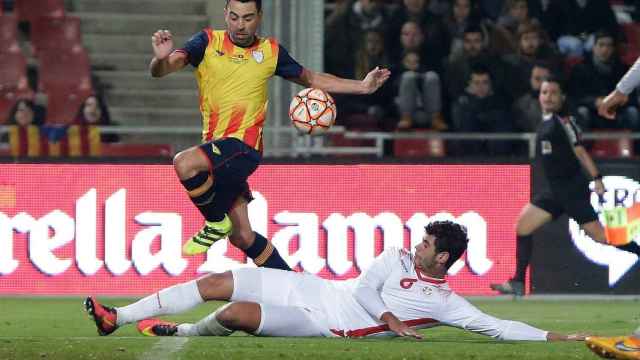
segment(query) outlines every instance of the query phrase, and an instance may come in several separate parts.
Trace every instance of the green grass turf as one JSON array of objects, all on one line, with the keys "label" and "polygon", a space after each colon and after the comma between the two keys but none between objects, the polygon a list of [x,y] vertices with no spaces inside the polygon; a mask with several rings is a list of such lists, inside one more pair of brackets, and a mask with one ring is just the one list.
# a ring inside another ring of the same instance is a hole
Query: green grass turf
[{"label": "green grass turf", "polygon": [[[127,326],[106,337],[98,337],[93,322],[86,317],[82,307],[82,298],[0,298],[0,359],[183,359],[372,359],[596,359],[594,355],[581,342],[573,343],[498,342],[490,338],[447,327],[423,330],[425,341],[399,339],[258,338],[239,334],[225,338],[204,337],[200,338],[150,338],[139,335],[134,326]],[[615,335],[628,334],[640,324],[640,304],[635,301],[524,301],[472,300],[482,310],[500,318],[519,320],[544,329],[562,332],[587,332],[599,335]],[[189,313],[168,318],[175,321],[196,321],[221,304],[206,304]],[[131,299],[105,299],[106,304],[125,305]]]}]

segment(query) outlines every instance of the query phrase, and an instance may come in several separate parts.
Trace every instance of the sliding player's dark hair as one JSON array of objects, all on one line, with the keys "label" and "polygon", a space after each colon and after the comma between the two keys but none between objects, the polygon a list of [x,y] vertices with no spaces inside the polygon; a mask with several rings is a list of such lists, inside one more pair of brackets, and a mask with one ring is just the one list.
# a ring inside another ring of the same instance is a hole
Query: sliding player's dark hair
[{"label": "sliding player's dark hair", "polygon": [[435,248],[437,253],[442,252],[449,252],[449,258],[444,266],[448,269],[466,250],[468,243],[467,231],[465,227],[451,221],[436,221],[429,224],[425,227],[426,233],[435,237]]},{"label": "sliding player's dark hair", "polygon": [[[242,3],[256,2],[256,7],[259,13],[260,12],[262,11],[262,0],[236,0]],[[231,0],[226,0],[226,5],[227,7],[230,1]]]}]

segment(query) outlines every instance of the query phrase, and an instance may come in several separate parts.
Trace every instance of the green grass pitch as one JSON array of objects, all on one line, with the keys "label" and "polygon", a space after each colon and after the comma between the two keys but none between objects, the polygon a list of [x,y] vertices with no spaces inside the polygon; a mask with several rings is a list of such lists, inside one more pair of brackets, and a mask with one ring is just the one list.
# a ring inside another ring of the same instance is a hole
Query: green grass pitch
[{"label": "green grass pitch", "polygon": [[[127,326],[106,337],[98,337],[94,326],[82,309],[82,298],[18,298],[0,298],[0,359],[147,359],[151,360],[176,359],[369,359],[597,359],[582,342],[554,343],[499,342],[490,338],[447,327],[423,330],[425,339],[421,341],[401,339],[258,338],[239,333],[227,338],[213,337],[189,338],[149,338],[138,334],[134,326]],[[602,335],[620,335],[629,333],[640,324],[640,304],[636,301],[626,300],[606,301],[472,300],[482,310],[500,318],[519,320],[544,329],[568,333],[582,331]],[[204,304],[192,312],[168,318],[176,321],[196,321],[221,304]],[[130,299],[103,299],[106,304],[125,305]]]}]

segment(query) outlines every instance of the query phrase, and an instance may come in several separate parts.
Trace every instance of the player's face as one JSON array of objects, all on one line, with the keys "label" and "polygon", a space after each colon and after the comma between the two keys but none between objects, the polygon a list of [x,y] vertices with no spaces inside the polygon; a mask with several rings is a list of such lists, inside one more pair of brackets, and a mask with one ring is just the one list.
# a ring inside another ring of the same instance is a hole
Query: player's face
[{"label": "player's face", "polygon": [[562,107],[564,100],[564,95],[558,83],[554,82],[544,81],[541,86],[539,100],[543,114],[550,114],[559,112]]},{"label": "player's face", "polygon": [[245,3],[235,0],[231,0],[225,10],[225,20],[228,32],[232,40],[236,45],[243,46],[249,46],[255,41],[255,35],[260,24],[262,12],[258,12],[256,2],[245,2]]},{"label": "player's face", "polygon": [[422,242],[416,245],[415,249],[415,253],[414,262],[415,266],[423,270],[428,270],[433,268],[436,263],[436,259],[435,236],[427,234],[423,236]]}]

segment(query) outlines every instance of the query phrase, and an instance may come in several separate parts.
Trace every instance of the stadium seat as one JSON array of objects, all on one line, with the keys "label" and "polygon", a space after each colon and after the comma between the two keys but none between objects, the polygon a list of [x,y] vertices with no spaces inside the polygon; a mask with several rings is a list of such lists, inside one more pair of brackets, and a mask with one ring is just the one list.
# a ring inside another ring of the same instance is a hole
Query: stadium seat
[{"label": "stadium seat", "polygon": [[612,139],[595,139],[591,148],[591,153],[594,157],[605,158],[629,158],[634,156],[634,149],[633,140],[627,137],[624,137],[624,133],[629,131],[609,130],[604,131],[616,132],[620,132],[622,138]]},{"label": "stadium seat", "polygon": [[78,86],[83,81],[90,78],[90,62],[85,50],[81,48],[70,51],[61,51],[43,52],[39,54],[40,63],[39,74],[39,81],[40,91],[49,92],[49,88],[74,87]]},{"label": "stadium seat", "polygon": [[17,40],[17,21],[15,16],[9,15],[0,15],[0,40],[2,45],[0,45],[0,54],[10,52],[8,53],[19,51],[19,48]]},{"label": "stadium seat", "polygon": [[23,87],[26,83],[26,60],[21,52],[6,53],[0,54],[0,91],[8,89],[14,89]]},{"label": "stadium seat", "polygon": [[90,88],[68,88],[63,87],[59,88],[49,88],[47,92],[47,117],[46,122],[49,124],[69,124],[73,122],[83,101],[89,96],[93,94],[93,90]]},{"label": "stadium seat", "polygon": [[626,41],[622,44],[621,49],[620,58],[623,63],[627,65],[632,65],[640,54],[640,27],[638,23],[630,23],[626,24],[622,24],[621,27],[626,39]]},{"label": "stadium seat", "polygon": [[583,58],[582,57],[574,56],[569,56],[564,59],[563,68],[563,73],[568,76],[570,75],[574,67],[579,64],[583,62]]},{"label": "stadium seat", "polygon": [[394,139],[393,152],[395,157],[400,158],[414,158],[437,157],[442,157],[446,155],[444,140],[440,139]]},{"label": "stadium seat", "polygon": [[80,26],[80,19],[72,16],[58,17],[45,16],[37,18],[32,24],[31,40],[35,54],[45,51],[58,51],[62,49],[70,51],[75,47],[82,47],[81,31]]},{"label": "stadium seat", "polygon": [[379,131],[379,120],[375,117],[364,113],[362,114],[352,114],[345,117],[339,120],[339,123],[345,126],[348,130],[365,131]]},{"label": "stadium seat", "polygon": [[65,15],[64,0],[16,0],[14,10],[17,15],[19,21],[25,21],[32,22],[39,17],[44,16],[48,16],[61,17]]}]

